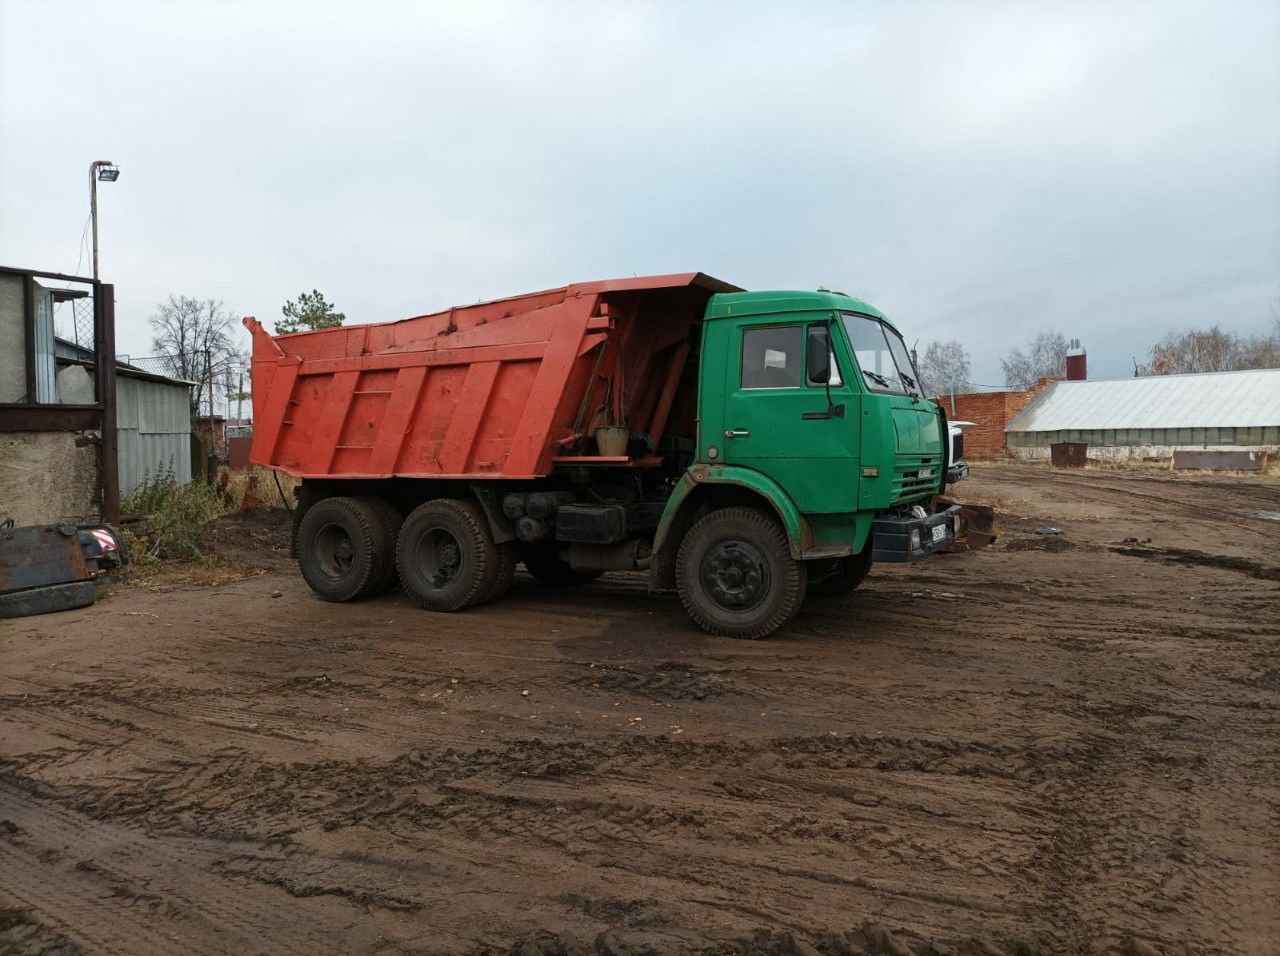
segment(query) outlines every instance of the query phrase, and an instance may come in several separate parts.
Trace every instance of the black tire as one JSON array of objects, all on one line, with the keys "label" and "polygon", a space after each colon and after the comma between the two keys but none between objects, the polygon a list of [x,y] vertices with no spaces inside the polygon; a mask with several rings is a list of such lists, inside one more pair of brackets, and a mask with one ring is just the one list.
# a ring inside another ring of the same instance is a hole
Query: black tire
[{"label": "black tire", "polygon": [[528,572],[541,584],[548,587],[565,588],[583,586],[595,580],[605,572],[599,571],[584,571],[576,570],[559,555],[564,545],[553,542],[520,542],[518,546],[519,557]]},{"label": "black tire", "polygon": [[692,526],[680,544],[676,565],[676,587],[687,613],[700,628],[711,634],[748,639],[761,639],[774,633],[794,617],[804,600],[807,581],[806,567],[791,556],[787,536],[773,516],[754,508],[732,507],[709,512]]},{"label": "black tire", "polygon": [[379,594],[393,590],[399,586],[399,580],[395,557],[395,551],[403,516],[399,508],[387,499],[375,496],[362,496],[359,500],[367,504],[372,510],[382,525],[386,544],[385,551],[382,557],[384,562],[382,576],[379,582],[370,593]]},{"label": "black tire", "polygon": [[391,553],[382,522],[366,500],[348,497],[332,497],[320,500],[309,508],[300,521],[297,547],[302,575],[314,593],[326,601],[344,602],[371,595],[382,582],[386,563]]},{"label": "black tire", "polygon": [[811,596],[833,597],[847,594],[858,587],[870,571],[872,564],[872,547],[869,541],[861,553],[825,561],[817,561],[809,563],[807,593]]},{"label": "black tire", "polygon": [[93,604],[96,598],[96,587],[93,581],[78,581],[27,589],[20,591],[0,594],[0,619],[22,617],[75,609]]},{"label": "black tire", "polygon": [[412,511],[403,522],[397,542],[396,562],[401,582],[407,592],[424,609],[446,612],[460,610],[481,602],[492,592],[499,569],[499,553],[483,514],[477,505],[462,500],[441,498],[426,502]]},{"label": "black tire", "polygon": [[513,579],[518,558],[517,548],[515,542],[505,542],[496,546],[497,551],[496,568],[492,584],[489,590],[477,603],[486,604],[500,599],[508,589]]}]

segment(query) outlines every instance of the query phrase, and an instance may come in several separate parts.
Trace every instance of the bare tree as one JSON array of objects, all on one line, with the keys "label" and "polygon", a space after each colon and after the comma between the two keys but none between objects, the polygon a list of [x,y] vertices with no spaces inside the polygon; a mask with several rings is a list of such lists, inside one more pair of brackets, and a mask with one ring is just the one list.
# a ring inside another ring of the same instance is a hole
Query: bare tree
[{"label": "bare tree", "polygon": [[1066,354],[1069,346],[1066,338],[1059,332],[1045,331],[1036,336],[1026,350],[1014,348],[1001,359],[1006,385],[1011,388],[1028,389],[1042,378],[1053,376],[1061,377],[1066,375]]},{"label": "bare tree", "polygon": [[1270,334],[1253,337],[1243,337],[1215,325],[1207,329],[1198,329],[1181,332],[1171,331],[1149,350],[1150,362],[1145,371],[1150,375],[1230,371],[1245,369],[1280,367],[1280,320]]},{"label": "bare tree", "polygon": [[970,387],[971,360],[968,350],[957,340],[929,342],[920,356],[918,371],[921,377],[925,395],[938,397],[952,389],[958,391],[968,391]]},{"label": "bare tree", "polygon": [[1210,329],[1167,333],[1164,338],[1149,349],[1150,367],[1153,374],[1170,374],[1192,372],[1214,372],[1230,370],[1235,367],[1239,357],[1240,343],[1235,335],[1214,324]]},{"label": "bare tree", "polygon": [[1275,322],[1275,328],[1270,335],[1247,338],[1242,341],[1240,362],[1238,368],[1245,369],[1280,368],[1280,318]]},{"label": "bare tree", "polygon": [[202,404],[213,409],[215,383],[227,381],[233,368],[238,368],[246,364],[246,355],[236,342],[236,320],[220,300],[170,295],[167,301],[159,304],[149,320],[153,333],[153,347],[163,361],[167,374],[201,384],[193,395],[193,412],[198,412]]}]

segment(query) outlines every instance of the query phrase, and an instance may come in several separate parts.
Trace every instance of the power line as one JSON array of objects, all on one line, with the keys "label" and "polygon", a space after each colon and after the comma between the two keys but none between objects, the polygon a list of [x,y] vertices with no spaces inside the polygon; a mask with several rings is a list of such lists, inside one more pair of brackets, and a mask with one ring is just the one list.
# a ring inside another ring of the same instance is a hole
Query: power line
[{"label": "power line", "polygon": [[85,221],[79,245],[79,255],[75,269],[72,274],[79,275],[79,271],[83,261],[84,255],[86,250],[87,238],[90,222],[92,218],[92,212],[90,212]]}]

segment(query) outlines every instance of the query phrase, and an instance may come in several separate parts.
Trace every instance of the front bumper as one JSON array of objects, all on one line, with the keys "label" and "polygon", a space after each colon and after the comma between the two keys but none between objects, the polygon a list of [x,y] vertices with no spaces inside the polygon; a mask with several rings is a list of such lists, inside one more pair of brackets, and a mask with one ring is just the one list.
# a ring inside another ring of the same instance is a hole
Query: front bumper
[{"label": "front bumper", "polygon": [[873,561],[902,562],[913,561],[948,547],[961,535],[962,509],[960,505],[951,506],[923,517],[882,517],[875,520],[872,527]]},{"label": "front bumper", "polygon": [[969,465],[965,462],[961,461],[950,466],[947,471],[946,480],[946,484],[953,484],[965,478],[969,475]]}]

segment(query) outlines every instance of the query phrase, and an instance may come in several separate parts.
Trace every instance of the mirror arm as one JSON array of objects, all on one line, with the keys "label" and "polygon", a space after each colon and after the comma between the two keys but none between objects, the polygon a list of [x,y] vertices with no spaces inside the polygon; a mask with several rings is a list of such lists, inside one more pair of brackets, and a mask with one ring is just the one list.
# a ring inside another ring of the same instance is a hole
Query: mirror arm
[{"label": "mirror arm", "polygon": [[802,413],[802,420],[824,420],[834,418],[841,418],[845,417],[845,407],[844,403],[830,405],[827,410],[819,412],[806,412]]},{"label": "mirror arm", "polygon": [[[834,343],[833,328],[835,320],[835,312],[828,316],[827,327],[827,331],[828,363],[825,387],[826,396],[828,404],[828,410],[833,412],[834,406],[831,396],[830,381],[831,377],[832,365],[831,358],[834,358]],[[841,408],[840,416],[843,417],[843,404]]]}]

